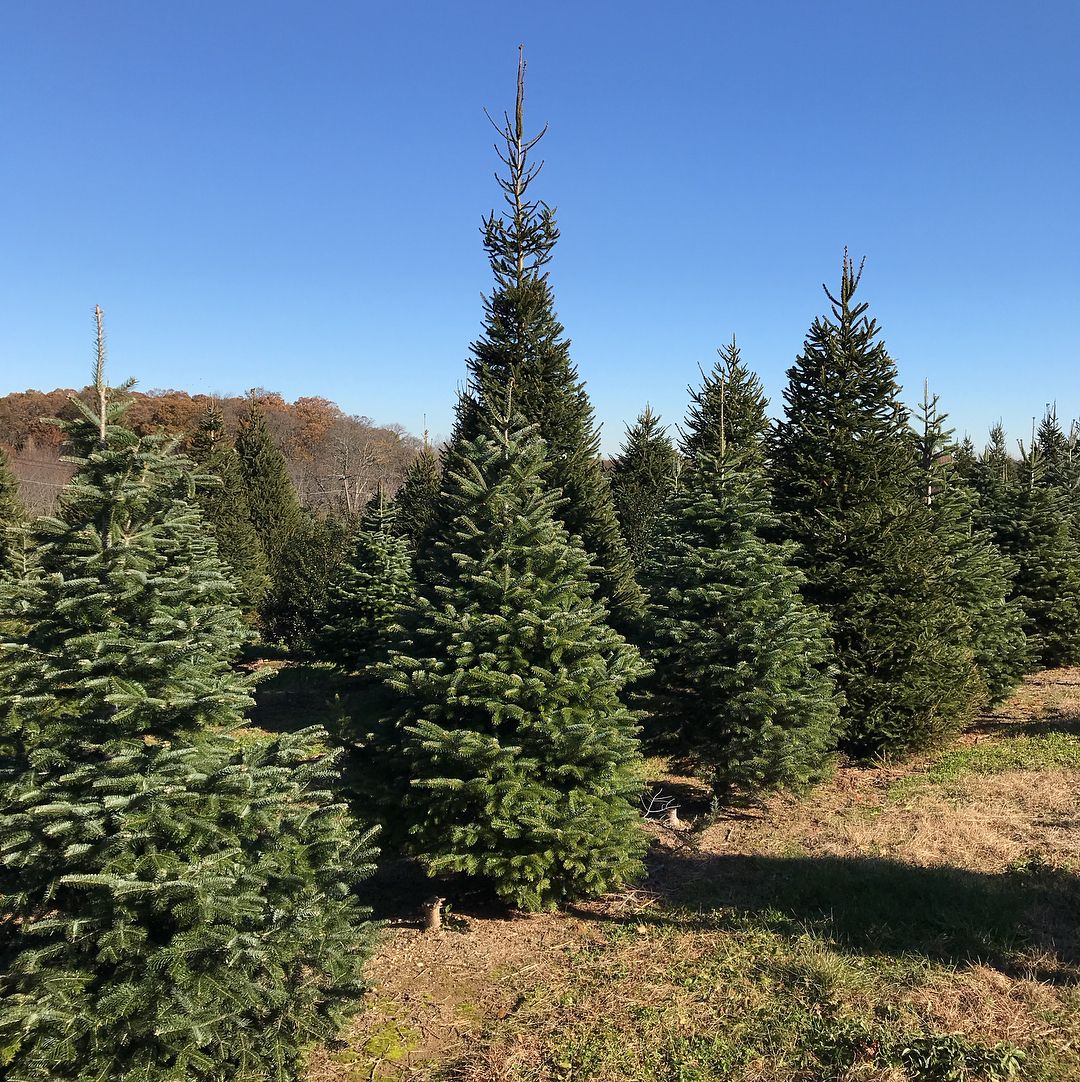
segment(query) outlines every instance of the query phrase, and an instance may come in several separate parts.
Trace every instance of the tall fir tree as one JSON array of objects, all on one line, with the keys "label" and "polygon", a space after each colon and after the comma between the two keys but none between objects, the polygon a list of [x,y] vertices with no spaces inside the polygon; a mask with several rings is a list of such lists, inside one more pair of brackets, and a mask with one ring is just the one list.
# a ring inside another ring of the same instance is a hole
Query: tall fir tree
[{"label": "tall fir tree", "polygon": [[346,552],[351,526],[349,519],[331,514],[321,516],[305,509],[300,511],[293,530],[278,559],[278,570],[260,608],[260,623],[264,636],[271,641],[282,643],[298,655],[310,654],[316,649],[326,622],[330,585]]},{"label": "tall fir tree", "polygon": [[296,489],[288,473],[285,456],[273,441],[253,390],[247,413],[242,417],[235,445],[253,526],[267,561],[269,574],[275,586],[279,584],[285,552],[294,533],[302,526],[302,513]]},{"label": "tall fir tree", "polygon": [[191,456],[211,481],[198,488],[197,498],[203,517],[217,541],[219,556],[227,564],[238,587],[238,598],[244,610],[251,611],[257,607],[269,586],[266,557],[253,524],[239,456],[225,441],[223,416],[216,404],[210,404],[191,443]]},{"label": "tall fir tree", "polygon": [[1012,595],[1016,565],[998,549],[990,532],[981,526],[977,493],[964,479],[971,469],[972,449],[960,450],[951,441],[952,431],[946,427],[947,417],[938,407],[938,398],[926,390],[918,417],[919,461],[919,493],[930,512],[930,526],[947,559],[951,581],[969,621],[971,646],[981,677],[986,705],[1001,704],[1016,687],[1029,666],[1029,651],[1024,628],[1024,612]]},{"label": "tall fir tree", "polygon": [[1035,436],[1034,444],[1042,464],[1041,482],[1056,487],[1061,490],[1071,504],[1080,481],[1080,454],[1077,450],[1077,427],[1075,421],[1067,434],[1063,431],[1057,416],[1056,404],[1048,406]]},{"label": "tall fir tree", "polygon": [[683,454],[691,460],[709,455],[719,459],[730,453],[745,455],[755,463],[764,463],[764,439],[770,427],[767,411],[768,403],[759,377],[742,362],[740,350],[734,337],[731,342],[718,350],[719,359],[709,373],[703,373],[701,387],[689,387],[690,403],[683,433],[682,446]]},{"label": "tall fir tree", "polygon": [[620,699],[627,683],[644,672],[638,653],[613,631],[588,579],[588,559],[580,543],[556,518],[558,499],[547,486],[543,443],[530,430],[505,420],[490,423],[461,449],[461,467],[443,482],[450,513],[449,533],[435,542],[433,557],[442,570],[420,584],[417,602],[403,612],[401,637],[381,671],[398,704],[385,758],[407,780],[393,813],[403,816],[414,851],[432,873],[459,871],[485,876],[499,896],[523,909],[534,910],[617,887],[639,872],[644,845],[637,812],[641,766],[633,718]]},{"label": "tall fir tree", "polygon": [[661,531],[665,511],[676,487],[680,466],[679,458],[659,416],[647,405],[634,424],[626,428],[626,435],[620,453],[611,465],[611,487],[616,512],[622,533],[632,560],[639,573],[648,563]]},{"label": "tall fir tree", "polygon": [[24,512],[19,496],[18,482],[12,472],[4,449],[0,446],[0,574],[11,564],[14,540],[8,533],[24,520]]},{"label": "tall fir tree", "polygon": [[776,508],[783,534],[800,544],[796,559],[808,578],[803,594],[829,617],[838,665],[838,683],[846,701],[844,747],[855,755],[900,754],[928,745],[970,716],[978,681],[965,614],[949,579],[947,562],[931,530],[928,507],[917,496],[915,443],[897,385],[896,369],[863,302],[854,300],[860,276],[845,252],[839,296],[826,291],[832,312],[814,321],[801,354],[788,373],[785,417],[774,429],[770,444]]},{"label": "tall fir tree", "polygon": [[250,680],[230,667],[243,633],[231,584],[193,501],[192,463],[173,453],[162,437],[138,437],[122,424],[123,402],[103,384],[100,312],[96,410],[79,404],[68,434],[76,474],[55,516],[32,526],[34,561],[20,577],[0,581],[0,611],[20,613],[19,634],[0,651],[0,683],[6,690],[0,718],[0,901],[7,931],[0,947],[0,1041],[6,1078],[20,1082],[85,1082],[106,1077],[155,1082],[295,1079],[307,1044],[331,1036],[361,997],[361,963],[372,947],[372,929],[352,892],[370,857],[370,836],[359,833],[327,788],[334,772],[319,729],[253,742],[233,734],[250,702]]},{"label": "tall fir tree", "polygon": [[[559,236],[552,208],[528,195],[542,164],[532,164],[529,156],[546,130],[528,140],[524,133],[523,108],[525,63],[519,58],[515,118],[504,115],[504,125],[496,127],[504,149],[496,148],[508,174],[497,178],[507,207],[505,217],[492,212],[483,222],[484,244],[495,280],[495,290],[484,300],[484,331],[472,347],[467,395],[473,403],[459,407],[458,440],[471,441],[504,406],[507,387],[513,385],[515,409],[530,424],[535,424],[547,447],[546,483],[565,496],[557,514],[570,533],[580,537],[594,567],[590,574],[617,628],[633,627],[643,612],[643,599],[616,517],[608,478],[600,459],[598,431],[589,398],[570,355],[570,343],[556,315],[547,267]],[[451,469],[455,448],[453,438],[445,462]]]},{"label": "tall fir tree", "polygon": [[320,655],[351,671],[369,671],[371,667],[387,658],[391,629],[400,610],[414,593],[409,543],[399,532],[397,506],[387,498],[380,486],[368,505],[348,548],[329,585],[324,627],[320,644]]},{"label": "tall fir tree", "polygon": [[983,498],[982,517],[999,549],[1017,565],[1013,581],[1013,596],[1023,610],[1032,666],[1050,667],[1080,663],[1080,549],[1066,497],[1060,488],[1043,482],[1043,464],[1037,446],[1024,451],[1018,464],[1002,455],[1004,439],[994,434],[975,478]]},{"label": "tall fir tree", "polygon": [[403,482],[394,498],[396,513],[395,529],[408,541],[413,553],[425,547],[436,512],[441,484],[441,473],[438,459],[428,443],[426,435],[423,448],[407,469]]},{"label": "tall fir tree", "polygon": [[776,529],[761,450],[766,402],[757,377],[743,365],[733,345],[692,398],[682,444],[688,460],[650,579],[651,662],[655,665],[651,702],[656,725],[674,735],[726,804],[779,786],[801,789],[819,777],[837,738],[840,723],[839,702],[831,675],[831,649],[822,615],[800,596],[804,578],[791,564],[795,545],[766,539]]}]

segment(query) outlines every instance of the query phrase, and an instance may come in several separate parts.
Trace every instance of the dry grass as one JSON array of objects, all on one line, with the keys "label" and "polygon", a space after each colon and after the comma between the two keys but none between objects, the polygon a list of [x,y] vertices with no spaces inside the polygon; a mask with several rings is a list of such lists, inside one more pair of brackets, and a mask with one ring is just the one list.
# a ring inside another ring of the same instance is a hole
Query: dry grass
[{"label": "dry grass", "polygon": [[[407,924],[425,888],[397,889],[381,913],[397,918],[370,970],[375,987],[341,1047],[313,1053],[309,1082],[391,1079],[527,1080],[728,1079],[744,1082],[854,1082],[858,1079],[946,1082],[1008,1075],[1046,1082],[1080,1080],[1080,879],[1080,670],[1060,670],[1031,677],[1006,707],[984,720],[951,750],[901,767],[843,768],[805,798],[775,797],[757,811],[717,821],[687,845],[658,827],[647,879],[639,889],[560,913],[527,918],[487,911],[472,895],[451,896],[455,911],[442,934],[424,934]],[[656,784],[679,801],[684,819],[705,813],[707,794],[695,780],[665,773],[657,763]],[[1012,1046],[1028,1058],[1008,1060]]]}]

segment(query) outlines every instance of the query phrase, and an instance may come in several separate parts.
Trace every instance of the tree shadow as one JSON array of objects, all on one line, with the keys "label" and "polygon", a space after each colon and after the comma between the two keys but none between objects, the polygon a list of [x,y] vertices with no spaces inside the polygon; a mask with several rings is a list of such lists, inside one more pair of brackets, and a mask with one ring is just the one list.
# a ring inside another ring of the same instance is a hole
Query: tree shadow
[{"label": "tree shadow", "polygon": [[405,857],[393,857],[378,861],[375,873],[359,887],[358,894],[364,904],[370,908],[372,918],[395,926],[418,927],[422,926],[425,903],[434,896],[442,898],[453,915],[481,919],[509,919],[521,915],[496,895],[490,884],[480,878],[461,874],[429,876],[418,860]]},{"label": "tree shadow", "polygon": [[999,713],[983,717],[969,730],[977,735],[998,736],[1044,736],[1052,734],[1061,734],[1080,736],[1080,711],[1057,708],[1035,719],[1017,715]]},{"label": "tree shadow", "polygon": [[993,875],[945,866],[925,867],[872,857],[787,857],[704,854],[653,850],[646,885],[694,925],[715,928],[755,919],[778,930],[803,928],[830,941],[842,950],[870,955],[915,955],[953,966],[986,964],[1010,976],[1033,978],[1059,984],[1080,982],[1080,879],[1072,873],[1043,866]]},{"label": "tree shadow", "polygon": [[251,724],[272,733],[291,732],[317,724],[327,728],[336,741],[343,742],[349,719],[352,715],[364,716],[370,708],[367,700],[373,696],[372,685],[355,676],[343,673],[327,665],[295,663],[276,668],[257,683],[254,692],[255,704],[250,717]]}]

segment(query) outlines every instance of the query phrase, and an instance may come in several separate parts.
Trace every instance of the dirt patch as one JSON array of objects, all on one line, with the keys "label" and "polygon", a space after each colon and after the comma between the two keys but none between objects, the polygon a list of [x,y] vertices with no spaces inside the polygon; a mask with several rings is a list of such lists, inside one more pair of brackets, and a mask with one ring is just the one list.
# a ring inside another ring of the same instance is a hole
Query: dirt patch
[{"label": "dirt patch", "polygon": [[[393,922],[368,970],[374,985],[365,1009],[336,1046],[313,1052],[308,1082],[433,1078],[450,1065],[460,1079],[648,1078],[708,1061],[715,1077],[769,1080],[811,1076],[785,1073],[772,1053],[754,1059],[753,1048],[788,1039],[792,1064],[857,1046],[866,1053],[843,1078],[908,1078],[871,1049],[939,1033],[982,1047],[1006,1040],[1030,1048],[1050,1066],[1049,1079],[1080,1077],[1080,952],[1076,916],[1080,895],[1080,772],[1067,768],[955,772],[941,782],[929,755],[901,766],[842,767],[805,797],[774,796],[755,808],[719,818],[701,833],[680,835],[653,823],[648,877],[638,889],[552,914],[516,918],[463,890],[444,889],[453,905],[442,933],[421,933],[413,923],[418,902],[433,886],[405,862],[384,866],[373,885],[377,915]],[[1080,668],[1032,675],[1009,703],[957,740],[961,750],[1055,733],[1080,734]],[[652,790],[675,802],[684,821],[701,823],[710,812],[708,788],[654,760]]]},{"label": "dirt patch", "polygon": [[368,966],[374,985],[365,1009],[343,1036],[345,1048],[316,1050],[310,1061],[310,1082],[355,1082],[359,1078],[405,1078],[432,1061],[456,1057],[485,1023],[511,1017],[532,987],[550,979],[565,966],[567,956],[596,935],[584,921],[559,913],[505,919],[461,917],[450,914],[441,933],[404,928],[391,928],[381,948]]}]

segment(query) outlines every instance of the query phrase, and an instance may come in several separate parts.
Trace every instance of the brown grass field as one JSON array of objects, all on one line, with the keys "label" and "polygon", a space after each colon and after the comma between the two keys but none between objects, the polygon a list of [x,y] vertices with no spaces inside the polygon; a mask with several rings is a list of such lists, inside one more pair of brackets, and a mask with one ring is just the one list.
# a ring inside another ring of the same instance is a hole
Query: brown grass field
[{"label": "brown grass field", "polygon": [[[1080,669],[1049,671],[1030,678],[1011,701],[941,752],[901,766],[842,767],[804,797],[777,796],[751,812],[720,818],[702,830],[680,835],[655,825],[646,878],[632,890],[560,912],[525,917],[498,910],[465,883],[440,885],[450,903],[442,932],[422,933],[417,911],[433,885],[406,863],[383,867],[371,888],[376,915],[387,921],[385,939],[369,969],[372,985],[365,1008],[337,1046],[313,1050],[308,1082],[452,1079],[473,1082],[528,1082],[560,1079],[773,1082],[851,1082],[868,1079],[955,1082],[1012,1078],[1057,1082],[1080,1079]],[[652,786],[678,801],[682,819],[701,825],[707,806],[704,787],[652,760]]]}]

